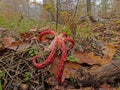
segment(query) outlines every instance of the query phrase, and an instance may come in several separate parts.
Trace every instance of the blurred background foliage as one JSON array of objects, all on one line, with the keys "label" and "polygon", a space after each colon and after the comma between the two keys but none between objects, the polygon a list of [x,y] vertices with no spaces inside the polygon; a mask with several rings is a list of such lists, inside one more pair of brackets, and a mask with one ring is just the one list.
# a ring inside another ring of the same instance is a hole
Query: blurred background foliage
[{"label": "blurred background foliage", "polygon": [[[17,30],[21,32],[24,32],[30,29],[30,28],[39,27],[46,27],[55,29],[56,21],[57,21],[59,29],[58,31],[62,29],[64,32],[64,30],[68,32],[70,34],[69,28],[71,31],[72,34],[74,29],[79,29],[76,27],[81,24],[84,20],[88,22],[92,20],[92,21],[96,20],[95,21],[103,22],[101,23],[108,21],[108,19],[119,18],[120,16],[120,9],[119,11],[120,5],[119,6],[120,2],[119,0],[1,0],[0,3],[0,27],[3,27],[10,28],[13,30]],[[80,30],[76,30],[78,31]]]}]

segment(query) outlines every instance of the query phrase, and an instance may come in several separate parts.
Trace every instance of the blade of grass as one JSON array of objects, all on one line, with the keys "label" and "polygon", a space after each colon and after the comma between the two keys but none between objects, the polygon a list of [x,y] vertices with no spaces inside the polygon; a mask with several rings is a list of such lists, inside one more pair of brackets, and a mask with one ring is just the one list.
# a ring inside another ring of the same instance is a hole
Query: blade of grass
[{"label": "blade of grass", "polygon": [[0,79],[0,90],[2,90],[2,84]]}]

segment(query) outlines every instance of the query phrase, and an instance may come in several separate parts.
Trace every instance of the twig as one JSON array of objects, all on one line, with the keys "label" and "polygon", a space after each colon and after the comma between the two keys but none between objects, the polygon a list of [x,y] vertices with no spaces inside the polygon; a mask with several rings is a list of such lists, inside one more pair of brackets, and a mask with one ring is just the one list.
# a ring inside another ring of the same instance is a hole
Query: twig
[{"label": "twig", "polygon": [[0,65],[9,76],[12,80],[12,77],[9,73],[4,67],[4,65],[3,67],[0,63]]},{"label": "twig", "polygon": [[77,3],[74,14],[72,19],[72,23],[73,22],[77,12],[79,1],[79,0],[77,2]]},{"label": "twig", "polygon": [[58,0],[56,0],[56,10],[57,8],[56,13],[56,32],[58,28]]}]

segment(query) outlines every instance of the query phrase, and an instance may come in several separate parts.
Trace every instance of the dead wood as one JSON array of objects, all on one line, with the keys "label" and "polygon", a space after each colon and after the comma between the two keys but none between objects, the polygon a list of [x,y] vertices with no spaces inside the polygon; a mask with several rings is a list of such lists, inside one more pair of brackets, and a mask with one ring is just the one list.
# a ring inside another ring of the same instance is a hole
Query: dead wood
[{"label": "dead wood", "polygon": [[109,64],[103,66],[93,71],[87,71],[86,69],[82,69],[76,72],[75,76],[75,80],[77,81],[80,86],[97,86],[101,84],[106,82],[110,82],[116,79],[120,79],[119,75],[120,77],[120,60],[117,60]]}]

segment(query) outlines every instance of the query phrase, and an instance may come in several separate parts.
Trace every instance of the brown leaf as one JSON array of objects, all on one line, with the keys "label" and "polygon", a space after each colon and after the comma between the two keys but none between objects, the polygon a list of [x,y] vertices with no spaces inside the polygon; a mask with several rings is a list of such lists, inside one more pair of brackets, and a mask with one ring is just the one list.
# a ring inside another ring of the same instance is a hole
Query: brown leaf
[{"label": "brown leaf", "polygon": [[46,81],[48,84],[54,86],[58,84],[55,78],[53,77],[49,77]]},{"label": "brown leaf", "polygon": [[107,84],[102,84],[99,89],[100,90],[119,90],[115,88],[114,88]]},{"label": "brown leaf", "polygon": [[[77,70],[81,67],[80,64],[68,61],[67,61],[64,66],[65,66],[64,69],[63,76],[66,78],[74,77],[74,75],[76,71]],[[54,59],[54,60],[50,68],[50,72],[51,72],[55,75],[57,73],[59,61],[60,61],[60,57],[58,56],[57,55]]]},{"label": "brown leaf", "polygon": [[92,87],[83,87],[79,89],[67,89],[70,90],[96,90]]},{"label": "brown leaf", "polygon": [[115,45],[113,44],[108,43],[108,45],[107,43],[105,47],[104,45],[105,50],[103,51],[104,55],[103,58],[100,57],[93,54],[95,53],[91,52],[87,55],[92,59],[98,61],[100,65],[104,65],[110,63],[111,62],[114,55],[115,55],[116,51]]},{"label": "brown leaf", "polygon": [[65,88],[61,85],[57,85],[50,90],[65,90]]},{"label": "brown leaf", "polygon": [[19,51],[19,50],[23,50],[27,49],[30,45],[31,44],[19,41],[15,41],[17,42],[12,42],[10,46],[7,48],[11,49]]},{"label": "brown leaf", "polygon": [[12,42],[15,42],[15,38],[10,37],[6,37],[2,39],[2,42],[5,47],[6,47],[10,46]]},{"label": "brown leaf", "polygon": [[20,41],[15,41],[15,39],[11,37],[6,37],[2,39],[2,44],[3,42],[4,47],[15,50],[23,50],[29,47],[30,45],[31,44]]},{"label": "brown leaf", "polygon": [[81,51],[77,51],[72,55],[80,60],[77,62],[81,64],[84,63],[86,63],[90,65],[99,64],[99,62],[95,60],[92,59],[92,57],[91,59],[87,53],[79,52]]},{"label": "brown leaf", "polygon": [[68,61],[65,63],[64,73],[63,71],[63,76],[66,78],[74,77],[76,71],[80,69],[81,65],[77,63]]},{"label": "brown leaf", "polygon": [[50,72],[51,72],[55,75],[58,69],[58,65],[60,60],[60,58],[61,57],[57,56],[55,58],[54,56],[54,60],[52,64],[51,65],[50,70],[49,68]]},{"label": "brown leaf", "polygon": [[24,32],[26,33],[20,33],[20,37],[24,40],[26,41],[30,41],[31,37],[32,39],[33,34],[29,32]]},{"label": "brown leaf", "polygon": [[104,65],[110,63],[111,60],[106,56],[103,58],[100,57],[93,54],[95,53],[91,52],[89,53],[88,54],[88,55],[92,60],[97,61],[100,65]]},{"label": "brown leaf", "polygon": [[109,57],[109,59],[112,59],[116,52],[116,49],[114,44],[110,43],[109,43],[107,44],[106,44],[105,48],[104,46],[105,49],[103,53],[104,53],[104,55]]}]

